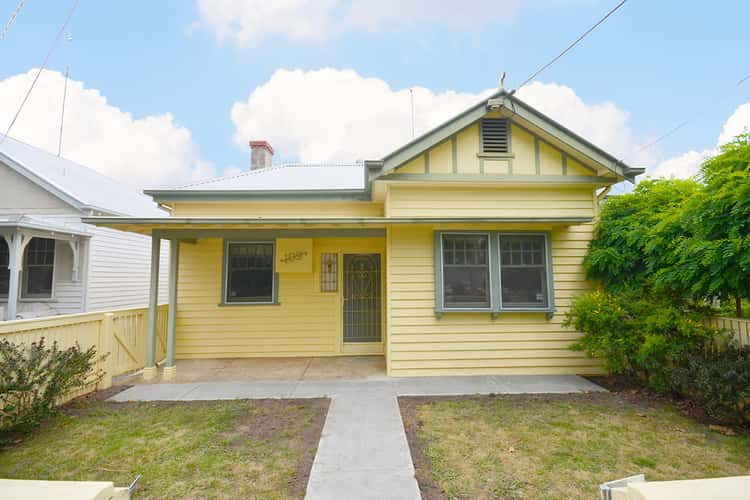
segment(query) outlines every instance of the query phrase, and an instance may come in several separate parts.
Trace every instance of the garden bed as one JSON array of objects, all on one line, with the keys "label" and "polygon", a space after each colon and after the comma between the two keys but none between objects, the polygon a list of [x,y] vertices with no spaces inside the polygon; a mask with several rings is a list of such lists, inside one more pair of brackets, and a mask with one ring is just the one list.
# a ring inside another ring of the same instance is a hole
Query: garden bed
[{"label": "garden bed", "polygon": [[19,479],[64,480],[112,480],[117,485],[128,485],[139,473],[143,476],[139,484],[138,498],[303,498],[329,403],[328,399],[115,403],[90,398],[64,407],[60,414],[15,444],[0,450],[0,477]]},{"label": "garden bed", "polygon": [[725,436],[687,417],[666,400],[636,391],[625,391],[620,393],[602,393],[551,395],[512,395],[473,397],[399,398],[400,406],[423,498],[597,498],[599,483],[638,473],[645,473],[649,480],[687,479],[747,474],[750,469],[750,435]]}]

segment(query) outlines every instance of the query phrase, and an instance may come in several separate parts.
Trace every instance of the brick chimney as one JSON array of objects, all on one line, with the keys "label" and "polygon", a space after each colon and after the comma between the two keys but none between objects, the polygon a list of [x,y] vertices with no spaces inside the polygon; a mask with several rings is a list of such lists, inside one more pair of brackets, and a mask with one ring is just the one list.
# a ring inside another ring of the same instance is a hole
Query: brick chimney
[{"label": "brick chimney", "polygon": [[272,166],[272,162],[274,151],[270,144],[266,141],[260,140],[251,140],[249,143],[251,151],[251,170],[256,170]]}]

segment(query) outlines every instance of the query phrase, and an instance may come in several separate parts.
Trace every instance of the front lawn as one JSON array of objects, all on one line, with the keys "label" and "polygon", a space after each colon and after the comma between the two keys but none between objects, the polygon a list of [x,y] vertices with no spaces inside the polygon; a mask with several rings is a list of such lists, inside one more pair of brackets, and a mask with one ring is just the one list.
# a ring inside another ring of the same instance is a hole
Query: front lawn
[{"label": "front lawn", "polygon": [[143,475],[136,498],[302,498],[327,409],[328,399],[168,403],[114,403],[94,402],[64,409],[63,413],[17,444],[0,451],[0,478],[70,480],[109,480],[120,486],[128,485],[139,473]]},{"label": "front lawn", "polygon": [[399,398],[420,486],[425,498],[597,498],[599,483],[644,472],[649,480],[683,479],[750,474],[750,436],[725,436],[681,415],[669,404],[645,399],[633,393],[598,393],[571,395],[516,395],[463,398]]}]

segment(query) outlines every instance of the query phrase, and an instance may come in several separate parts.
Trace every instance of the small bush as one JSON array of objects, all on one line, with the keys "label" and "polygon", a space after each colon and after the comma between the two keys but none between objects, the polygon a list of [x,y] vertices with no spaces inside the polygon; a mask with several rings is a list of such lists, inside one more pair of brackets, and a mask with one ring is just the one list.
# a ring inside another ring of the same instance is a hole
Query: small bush
[{"label": "small bush", "polygon": [[674,391],[693,400],[700,405],[709,416],[720,421],[733,424],[750,425],[750,347],[741,348],[731,344],[721,351],[687,355],[679,366],[669,372],[671,386]]},{"label": "small bush", "polygon": [[49,348],[42,337],[38,342],[34,342],[27,346],[23,344],[14,344],[6,340],[0,341],[0,432],[27,432],[48,416],[54,413],[56,405],[62,397],[89,384],[98,383],[104,373],[93,370],[97,360],[95,347],[83,350],[77,345],[61,351],[55,342]]},{"label": "small bush", "polygon": [[609,371],[631,377],[655,390],[663,392],[670,389],[667,372],[671,367],[676,366],[682,357],[692,352],[701,352],[709,339],[716,333],[702,324],[700,315],[679,308],[668,300],[625,294],[616,295],[602,291],[596,291],[576,299],[567,315],[564,324],[583,333],[582,337],[571,347],[575,350],[584,351],[591,356],[603,358]]}]

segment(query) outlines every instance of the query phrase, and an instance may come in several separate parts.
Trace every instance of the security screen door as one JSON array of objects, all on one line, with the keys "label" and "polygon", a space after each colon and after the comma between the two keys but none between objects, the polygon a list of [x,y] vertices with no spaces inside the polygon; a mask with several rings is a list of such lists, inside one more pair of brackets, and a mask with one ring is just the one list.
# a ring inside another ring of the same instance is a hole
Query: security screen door
[{"label": "security screen door", "polygon": [[381,342],[382,315],[381,310],[381,254],[344,254],[343,287],[343,327],[344,343]]}]

